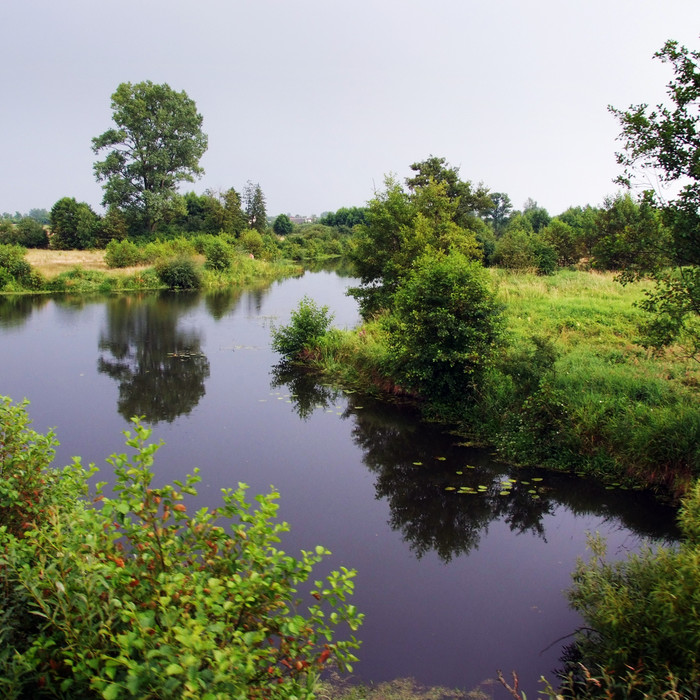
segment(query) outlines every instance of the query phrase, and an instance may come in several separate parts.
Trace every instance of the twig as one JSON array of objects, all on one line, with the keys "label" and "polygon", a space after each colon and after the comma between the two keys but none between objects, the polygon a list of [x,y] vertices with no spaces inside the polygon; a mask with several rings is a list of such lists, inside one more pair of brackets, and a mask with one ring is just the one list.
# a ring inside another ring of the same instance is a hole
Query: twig
[{"label": "twig", "polygon": [[516,700],[524,700],[523,695],[518,691],[519,685],[519,681],[515,671],[512,671],[513,682],[513,686],[510,686],[506,681],[501,670],[498,670],[497,675],[498,679],[505,688],[512,696]]}]

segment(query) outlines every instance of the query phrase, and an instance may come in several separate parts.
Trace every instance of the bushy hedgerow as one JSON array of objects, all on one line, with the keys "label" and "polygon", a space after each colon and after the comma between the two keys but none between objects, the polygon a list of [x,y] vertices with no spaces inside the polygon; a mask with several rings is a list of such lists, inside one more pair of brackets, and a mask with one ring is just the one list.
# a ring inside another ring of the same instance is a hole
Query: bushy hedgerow
[{"label": "bushy hedgerow", "polygon": [[152,486],[154,456],[160,445],[147,443],[151,432],[134,420],[134,435],[125,432],[131,455],[114,455],[109,459],[116,478],[110,497],[98,483],[95,498],[85,499],[88,480],[97,469],[84,470],[78,459],[59,472],[49,468],[56,439],[29,431],[25,407],[0,396],[0,667],[0,691],[5,698],[140,698],[222,700],[230,698],[279,700],[311,698],[320,672],[330,660],[350,671],[356,640],[333,641],[338,624],[356,629],[362,618],[347,600],[353,589],[354,572],[343,568],[314,583],[305,604],[298,600],[297,587],[307,581],[315,565],[328,553],[322,546],[294,558],[275,548],[288,525],[276,522],[278,493],[257,497],[257,508],[246,501],[246,486],[222,490],[222,505],[215,510],[188,511],[187,496],[196,494],[197,475],[159,487]]}]

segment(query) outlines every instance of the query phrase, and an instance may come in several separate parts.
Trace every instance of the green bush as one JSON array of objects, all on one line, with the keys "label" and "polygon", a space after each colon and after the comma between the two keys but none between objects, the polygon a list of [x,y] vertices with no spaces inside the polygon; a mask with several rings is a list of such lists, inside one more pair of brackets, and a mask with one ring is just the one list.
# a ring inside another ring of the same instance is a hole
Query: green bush
[{"label": "green bush", "polygon": [[350,671],[356,640],[334,641],[337,625],[346,624],[354,631],[363,618],[347,600],[353,589],[354,572],[343,568],[311,586],[312,605],[297,600],[297,587],[308,580],[314,566],[328,553],[322,546],[295,559],[275,547],[288,525],[275,522],[277,493],[258,497],[256,510],[245,499],[245,486],[222,490],[223,506],[190,514],[185,497],[196,494],[197,475],[159,487],[152,486],[154,456],[160,445],[147,443],[151,432],[134,420],[136,435],[125,434],[133,456],[113,455],[110,460],[115,473],[114,496],[107,497],[98,483],[95,499],[83,499],[86,481],[96,470],[85,470],[78,459],[59,473],[46,470],[54,441],[27,430],[24,406],[12,408],[6,398],[0,404],[4,434],[0,491],[0,577],[0,689],[5,698],[139,698],[223,700],[227,698],[310,698],[321,669],[331,660]]},{"label": "green bush", "polygon": [[205,268],[218,271],[226,271],[231,269],[232,265],[232,250],[230,246],[222,240],[218,238],[213,238],[205,245],[204,252],[206,259]]},{"label": "green bush", "polygon": [[260,257],[264,249],[264,241],[262,235],[257,231],[253,229],[247,229],[242,232],[241,233],[239,238],[240,244],[244,250],[256,257]]},{"label": "green bush", "polygon": [[158,277],[169,289],[174,289],[192,290],[201,288],[201,274],[195,263],[191,258],[183,257],[162,261],[156,265],[156,270]]},{"label": "green bush", "polygon": [[483,372],[492,359],[499,338],[501,326],[501,308],[495,299],[488,274],[482,265],[457,252],[446,254],[439,253],[426,254],[416,262],[409,275],[400,282],[394,297],[394,305],[389,328],[389,343],[394,365],[394,374],[405,387],[438,404],[459,409],[471,395]]},{"label": "green bush", "polygon": [[318,307],[314,301],[306,296],[300,301],[298,308],[292,312],[290,325],[272,329],[272,348],[288,359],[294,359],[317,343],[327,333],[333,318],[329,311],[327,306]]},{"label": "green bush", "polygon": [[0,244],[0,291],[38,290],[43,282],[41,277],[24,258],[26,250],[18,245],[6,245]]},{"label": "green bush", "polygon": [[[580,561],[573,576],[574,586],[570,594],[571,603],[584,617],[586,628],[578,640],[581,666],[576,666],[567,682],[573,697],[658,698],[696,699],[700,690],[700,557],[700,483],[697,483],[683,502],[679,523],[685,539],[677,550],[661,547],[656,550],[648,549],[621,562],[609,563],[605,558],[605,543],[598,537],[589,542],[594,556],[586,563]],[[615,689],[614,694],[604,694],[606,687]],[[597,678],[598,683],[590,682],[591,675]]]},{"label": "green bush", "polygon": [[107,245],[105,249],[105,262],[109,268],[123,268],[137,265],[142,262],[142,254],[139,248],[132,242],[128,240],[120,240],[112,239]]}]

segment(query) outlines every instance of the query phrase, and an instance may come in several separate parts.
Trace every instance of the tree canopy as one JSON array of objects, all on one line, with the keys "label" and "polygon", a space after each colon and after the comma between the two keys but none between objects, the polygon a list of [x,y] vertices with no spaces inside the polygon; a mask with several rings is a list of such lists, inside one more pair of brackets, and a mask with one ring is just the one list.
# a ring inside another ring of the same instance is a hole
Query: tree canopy
[{"label": "tree canopy", "polygon": [[[647,104],[632,105],[626,110],[608,108],[618,119],[622,127],[620,138],[624,148],[617,156],[617,162],[625,168],[619,182],[630,188],[638,184],[640,174],[646,179],[642,199],[662,211],[663,221],[671,234],[667,237],[648,240],[647,246],[661,250],[664,255],[647,256],[654,261],[665,256],[675,264],[673,268],[659,268],[656,264],[646,269],[638,264],[629,270],[623,279],[630,279],[645,273],[651,274],[657,281],[656,289],[650,292],[643,306],[654,315],[647,327],[647,339],[650,346],[659,348],[681,340],[695,357],[700,357],[700,67],[700,51],[691,51],[674,41],[668,41],[654,56],[672,67],[674,76],[667,85],[668,102],[650,109]],[[664,189],[670,188],[671,196],[648,184],[658,179]]]},{"label": "tree canopy", "polygon": [[197,111],[195,103],[184,92],[177,92],[165,84],[158,85],[147,81],[136,84],[121,83],[110,100],[116,127],[109,129],[91,141],[95,154],[107,149],[106,159],[94,163],[94,171],[98,181],[104,182],[103,204],[120,208],[127,213],[133,224],[150,232],[175,209],[182,208],[175,189],[181,181],[192,181],[203,172],[199,162],[207,147],[207,137],[201,130],[203,118]]}]

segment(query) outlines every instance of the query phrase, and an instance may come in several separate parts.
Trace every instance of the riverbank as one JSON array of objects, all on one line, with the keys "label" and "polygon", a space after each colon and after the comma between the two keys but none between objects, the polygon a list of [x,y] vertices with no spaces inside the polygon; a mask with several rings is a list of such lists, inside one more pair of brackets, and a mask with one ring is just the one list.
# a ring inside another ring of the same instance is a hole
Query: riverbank
[{"label": "riverbank", "polygon": [[671,348],[662,356],[655,356],[634,342],[643,312],[634,305],[643,297],[643,283],[620,286],[609,273],[563,271],[548,277],[491,269],[490,274],[504,308],[505,330],[502,343],[475,391],[475,399],[462,407],[438,407],[406,393],[386,370],[390,367],[386,315],[353,330],[328,332],[308,358],[308,364],[339,383],[391,397],[418,402],[429,419],[454,423],[466,441],[494,446],[501,457],[515,464],[546,467],[586,474],[610,484],[652,488],[677,498],[700,473],[700,366]]},{"label": "riverbank", "polygon": [[301,274],[303,267],[284,261],[259,260],[246,253],[231,252],[228,269],[209,269],[206,264],[206,256],[193,249],[178,250],[178,245],[162,244],[163,248],[160,255],[156,253],[148,263],[121,267],[109,267],[105,250],[66,250],[32,249],[25,250],[14,246],[3,246],[6,254],[0,256],[0,294],[75,293],[114,293],[163,289],[168,287],[156,270],[158,261],[182,254],[190,260],[199,277],[200,287],[205,290],[218,290],[228,287],[270,282],[274,280]]}]

